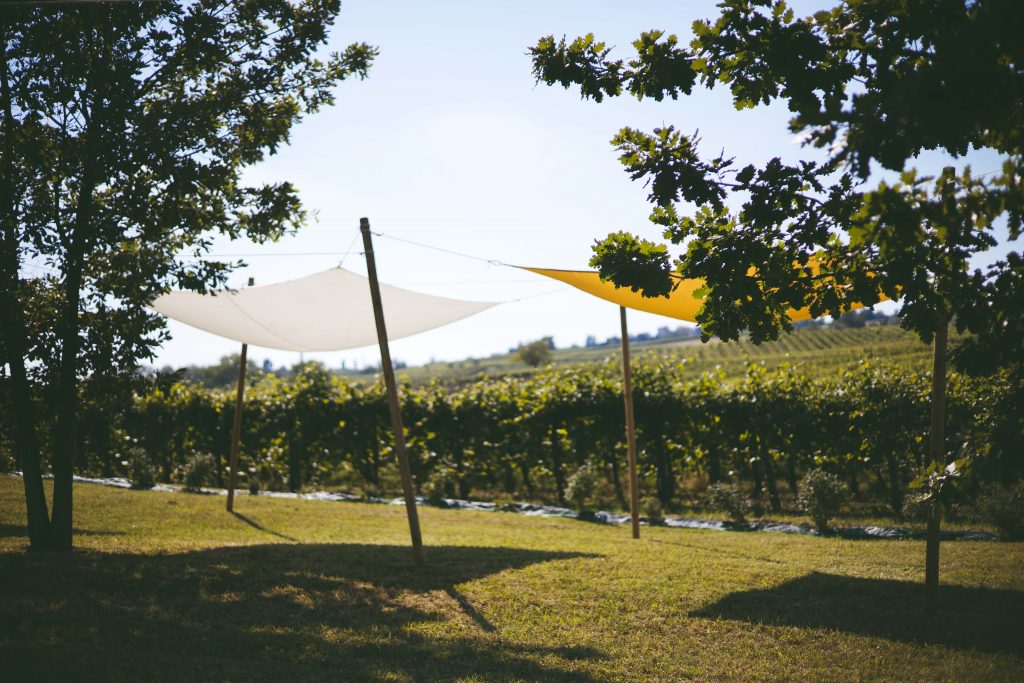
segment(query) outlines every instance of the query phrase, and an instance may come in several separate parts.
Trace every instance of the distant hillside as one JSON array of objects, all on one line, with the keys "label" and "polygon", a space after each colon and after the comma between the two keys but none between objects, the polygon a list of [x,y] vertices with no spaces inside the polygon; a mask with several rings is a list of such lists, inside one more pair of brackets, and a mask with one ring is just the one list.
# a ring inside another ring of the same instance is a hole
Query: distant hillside
[{"label": "distant hillside", "polygon": [[[931,351],[915,336],[892,324],[860,328],[835,328],[831,326],[812,326],[798,329],[777,341],[758,345],[745,341],[725,343],[715,340],[704,343],[697,339],[662,341],[634,341],[630,347],[636,360],[655,357],[661,359],[678,358],[698,373],[719,366],[727,374],[741,373],[749,361],[760,361],[772,366],[786,362],[824,371],[866,360],[870,362],[892,360],[926,367]],[[397,374],[417,385],[434,380],[461,383],[485,376],[528,375],[536,371],[521,361],[515,352],[491,357],[450,362],[436,362],[422,366],[397,369]],[[602,347],[554,349],[550,365],[576,365],[619,360],[619,347]],[[365,372],[359,373],[344,373],[352,382],[373,381],[374,374]]]}]

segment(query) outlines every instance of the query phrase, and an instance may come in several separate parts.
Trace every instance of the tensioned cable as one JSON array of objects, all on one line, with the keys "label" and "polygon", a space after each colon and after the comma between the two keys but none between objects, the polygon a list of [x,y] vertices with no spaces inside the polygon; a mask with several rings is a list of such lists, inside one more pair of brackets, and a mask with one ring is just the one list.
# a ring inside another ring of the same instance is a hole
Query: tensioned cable
[{"label": "tensioned cable", "polygon": [[[494,259],[489,259],[445,248],[435,246],[402,238],[392,236],[378,232],[373,232],[374,235],[383,238],[408,244],[419,247],[486,263],[493,266],[518,268],[519,267]],[[507,303],[519,302],[534,298],[553,294],[574,289],[570,286],[563,287],[509,300]]]},{"label": "tensioned cable", "polygon": [[431,250],[487,263],[494,266],[500,266],[515,267],[496,259],[489,259],[445,248],[435,246],[403,238],[393,236],[378,232],[372,232],[375,236],[412,245]]},{"label": "tensioned cable", "polygon": [[568,285],[566,286],[534,294],[525,296],[511,300],[507,303],[519,302],[535,298],[564,292],[576,289]]},{"label": "tensioned cable", "polygon": [[[373,235],[382,238],[407,244],[418,247],[486,263],[492,266],[517,268],[518,267],[496,259],[489,259],[446,248],[394,236],[379,232],[372,231]],[[204,255],[212,257],[277,256],[322,256],[339,255],[344,256],[339,263],[339,268],[344,262],[344,257],[351,254],[364,252],[351,249],[360,235],[356,234],[344,252],[295,252],[262,254],[252,253],[225,253]],[[507,280],[505,281],[465,281],[404,283],[396,282],[391,284],[398,286],[421,286],[487,284],[521,284],[531,282],[530,280]],[[566,291],[573,289],[570,285],[559,288],[537,293],[509,300],[505,303],[513,303]]]},{"label": "tensioned cable", "polygon": [[352,240],[349,244],[338,264],[339,268],[342,267],[343,264],[347,255],[353,253],[352,249],[356,242],[361,236],[358,231],[354,236]]}]

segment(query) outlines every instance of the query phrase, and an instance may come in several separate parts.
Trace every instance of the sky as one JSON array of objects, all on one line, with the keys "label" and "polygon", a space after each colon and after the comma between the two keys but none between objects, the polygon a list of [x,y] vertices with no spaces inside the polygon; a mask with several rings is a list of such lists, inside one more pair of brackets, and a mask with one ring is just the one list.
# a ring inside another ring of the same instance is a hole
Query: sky
[{"label": "sky", "polygon": [[[577,91],[534,83],[528,49],[544,35],[575,37],[590,32],[615,48],[614,56],[631,57],[631,42],[644,31],[659,27],[689,42],[693,20],[716,16],[714,1],[519,1],[513,2],[346,0],[331,35],[329,50],[340,50],[352,42],[368,42],[381,50],[366,80],[339,84],[336,104],[306,118],[292,132],[290,144],[245,174],[250,183],[290,181],[297,187],[311,220],[295,235],[264,246],[218,239],[211,253],[231,260],[241,253],[248,266],[235,270],[229,286],[242,287],[251,276],[258,286],[293,279],[338,266],[366,274],[358,228],[361,216],[370,218],[380,281],[439,296],[505,303],[452,325],[391,343],[392,359],[412,365],[504,353],[522,343],[551,335],[559,347],[619,335],[618,307],[556,282],[503,264],[586,270],[593,242],[618,229],[660,240],[660,231],[649,222],[645,188],[625,174],[609,141],[623,125],[646,130],[670,124],[687,132],[699,129],[706,155],[724,151],[742,164],[809,157],[787,130],[784,104],[736,112],[725,89],[702,90],[677,101],[653,102],[621,97],[598,103],[581,100]],[[171,338],[153,359],[156,366],[206,365],[237,351],[240,344],[170,321]],[[304,354],[333,368],[377,365],[377,347],[340,352]],[[679,321],[631,311],[630,333],[654,332],[661,326],[678,327]],[[250,359],[288,366],[300,361],[298,353],[251,347]],[[969,160],[978,173],[998,169],[997,156],[977,151]],[[806,13],[822,3],[797,2],[794,9]],[[921,159],[921,169],[938,166],[941,157]],[[467,255],[460,256],[399,241],[411,241]]]}]

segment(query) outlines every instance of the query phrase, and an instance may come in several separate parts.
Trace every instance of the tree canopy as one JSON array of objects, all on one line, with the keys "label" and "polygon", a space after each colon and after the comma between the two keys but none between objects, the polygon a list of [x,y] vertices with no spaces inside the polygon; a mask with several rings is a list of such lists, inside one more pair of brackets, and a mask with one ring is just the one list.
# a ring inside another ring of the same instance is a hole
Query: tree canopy
[{"label": "tree canopy", "polygon": [[[288,181],[249,186],[241,173],[287,143],[290,130],[306,115],[334,102],[333,87],[344,78],[365,77],[377,50],[365,44],[352,44],[341,53],[322,53],[339,7],[337,0],[249,0],[244,2],[64,3],[0,8],[0,241],[0,349],[12,382],[12,402],[18,411],[17,457],[24,471],[32,547],[71,546],[71,478],[76,444],[78,387],[82,378],[129,373],[166,338],[161,319],[144,305],[172,287],[202,291],[223,287],[233,264],[204,260],[215,234],[270,241],[301,225],[305,216],[295,188]],[[44,385],[53,397],[52,464],[55,479],[53,521],[48,520],[41,486],[39,440],[45,416],[33,407],[32,392]],[[42,267],[45,274],[35,278],[27,266]]]},{"label": "tree canopy", "polygon": [[520,360],[531,367],[537,367],[543,364],[550,362],[552,355],[553,342],[551,337],[546,337],[542,339],[520,345],[517,350],[517,355]]},{"label": "tree canopy", "polygon": [[[926,559],[926,606],[934,614],[937,593],[940,513],[939,494],[961,477],[962,460],[948,464],[945,442],[946,343],[949,320],[973,335],[962,357],[980,372],[1008,364],[1024,369],[1024,257],[1014,250],[987,268],[971,268],[970,257],[996,246],[996,222],[1005,218],[1010,241],[1019,239],[1024,221],[1024,138],[1020,127],[1024,106],[1024,4],[1010,0],[849,0],[799,19],[783,0],[722,0],[718,19],[694,22],[690,46],[659,30],[643,33],[633,44],[637,55],[627,62],[611,58],[611,49],[590,35],[572,40],[544,37],[531,49],[537,81],[579,86],[583,97],[598,100],[628,92],[638,98],[676,99],[698,87],[727,86],[737,110],[784,100],[790,109],[789,129],[816,153],[791,165],[777,156],[762,165],[738,163],[723,152],[711,158],[701,153],[698,133],[684,134],[671,125],[646,132],[624,127],[612,140],[631,179],[647,181],[652,222],[662,229],[663,238],[682,252],[672,259],[668,247],[620,230],[596,244],[591,262],[605,278],[649,296],[666,295],[679,277],[704,279],[704,302],[697,316],[705,340],[714,334],[728,341],[747,331],[755,342],[773,339],[792,326],[786,311],[808,307],[813,317],[828,314],[838,318],[857,304],[873,305],[885,297],[902,300],[902,324],[935,345],[929,439],[931,464],[922,477],[929,505]],[[999,169],[979,173],[965,162],[966,154],[981,147],[994,150],[1003,160]],[[942,152],[949,163],[935,176],[922,175],[913,165],[929,149]]]},{"label": "tree canopy", "polygon": [[[659,29],[642,34],[633,44],[636,53],[629,61],[612,57],[612,50],[591,34],[571,40],[544,37],[531,49],[535,77],[542,83],[578,86],[583,98],[597,100],[628,93],[640,99],[676,99],[698,88],[727,87],[738,110],[783,100],[792,112],[788,128],[815,152],[794,165],[775,158],[760,166],[701,152],[700,137],[669,126],[645,132],[625,127],[611,140],[632,179],[646,181],[653,210],[650,216],[669,244],[649,241],[626,232],[613,233],[596,245],[592,264],[616,283],[653,296],[667,293],[677,276],[706,279],[706,303],[698,318],[704,335],[733,339],[746,329],[754,340],[773,339],[790,325],[785,310],[809,306],[813,314],[839,316],[854,303],[876,304],[882,295],[903,300],[904,324],[928,341],[937,325],[952,317],[960,329],[976,333],[995,363],[1012,357],[1024,332],[1024,261],[1016,251],[986,268],[970,269],[967,259],[994,246],[996,221],[1006,219],[1010,240],[1018,239],[1022,227],[1024,144],[1020,123],[1024,107],[1024,7],[1011,0],[852,0],[800,18],[781,0],[726,0],[717,19],[695,22],[689,47]],[[932,177],[907,166],[928,149],[944,151],[950,164]],[[999,170],[971,169],[963,157],[978,147],[995,150],[1003,158]]]}]

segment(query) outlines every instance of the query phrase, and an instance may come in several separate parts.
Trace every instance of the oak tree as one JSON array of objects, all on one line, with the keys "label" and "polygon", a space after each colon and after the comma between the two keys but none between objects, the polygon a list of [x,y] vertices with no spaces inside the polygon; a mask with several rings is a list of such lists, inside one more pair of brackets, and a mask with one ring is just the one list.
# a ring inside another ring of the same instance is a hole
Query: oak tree
[{"label": "oak tree", "polygon": [[[167,337],[160,319],[144,305],[172,287],[201,291],[223,287],[233,264],[202,260],[216,234],[262,241],[275,239],[302,224],[304,214],[295,189],[288,181],[253,186],[244,182],[243,171],[279,149],[302,117],[334,102],[333,86],[347,77],[365,77],[376,51],[366,44],[352,44],[340,53],[323,53],[329,30],[340,8],[337,0],[251,0],[208,2],[23,3],[0,8],[0,351],[10,390],[16,455],[24,476],[31,548],[67,549],[72,543],[72,480],[78,443],[80,383],[98,376],[130,374]],[[54,482],[52,517],[48,510],[41,478],[44,467],[40,441],[47,443]],[[33,401],[44,390],[45,404]]]}]

